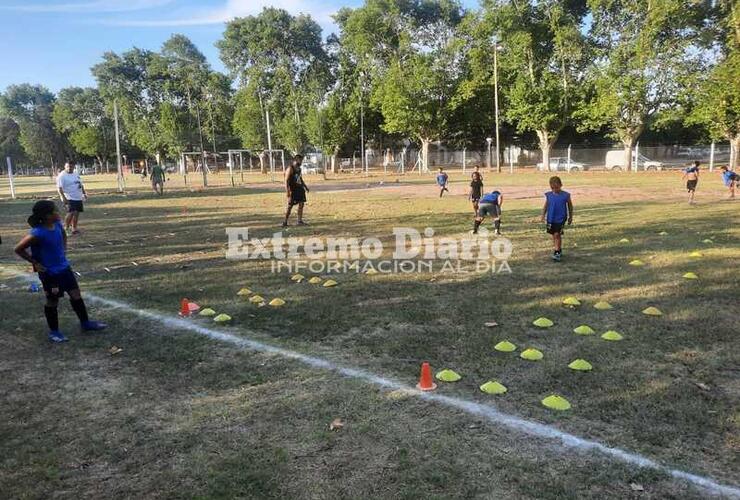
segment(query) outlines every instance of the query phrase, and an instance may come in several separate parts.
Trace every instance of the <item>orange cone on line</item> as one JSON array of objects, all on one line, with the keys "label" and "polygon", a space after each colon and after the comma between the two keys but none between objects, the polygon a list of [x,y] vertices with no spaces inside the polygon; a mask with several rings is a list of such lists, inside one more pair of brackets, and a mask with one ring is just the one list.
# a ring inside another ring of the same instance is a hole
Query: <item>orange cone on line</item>
[{"label": "orange cone on line", "polygon": [[422,391],[431,391],[436,389],[437,385],[433,382],[431,366],[427,361],[422,363],[421,371],[420,380],[416,387]]},{"label": "orange cone on line", "polygon": [[191,312],[189,304],[189,300],[187,298],[183,298],[181,301],[181,305],[179,315],[185,317],[190,316]]}]

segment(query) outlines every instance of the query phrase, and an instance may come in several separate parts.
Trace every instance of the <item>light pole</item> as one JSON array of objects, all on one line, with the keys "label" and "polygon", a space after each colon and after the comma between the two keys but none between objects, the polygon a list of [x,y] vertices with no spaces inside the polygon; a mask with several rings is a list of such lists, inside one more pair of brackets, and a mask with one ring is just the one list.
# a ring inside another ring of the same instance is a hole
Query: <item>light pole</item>
[{"label": "light pole", "polygon": [[361,153],[361,164],[366,176],[368,174],[366,158],[365,157],[365,151],[364,128],[364,102],[363,98],[364,76],[364,72],[362,71],[360,72],[359,85],[360,115],[360,137],[361,141],[360,145]]},{"label": "light pole", "polygon": [[494,61],[494,99],[495,121],[496,158],[497,173],[501,173],[500,156],[500,144],[499,121],[499,109],[498,86],[498,53],[502,48],[498,41],[498,35],[493,35],[491,39],[493,45]]},{"label": "light pole", "polygon": [[491,147],[493,140],[492,138],[488,137],[486,139],[488,147],[487,152],[487,166],[489,171],[490,171],[492,167],[491,148]]}]

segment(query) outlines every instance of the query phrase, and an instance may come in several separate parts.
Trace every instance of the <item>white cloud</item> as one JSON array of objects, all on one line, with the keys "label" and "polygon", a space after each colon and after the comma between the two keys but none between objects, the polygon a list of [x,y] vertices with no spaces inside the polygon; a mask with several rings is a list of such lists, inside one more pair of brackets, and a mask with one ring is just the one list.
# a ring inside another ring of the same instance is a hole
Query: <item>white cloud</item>
[{"label": "white cloud", "polygon": [[143,10],[163,6],[172,2],[174,0],[91,0],[89,1],[54,3],[34,3],[11,5],[1,5],[0,10],[9,10],[21,12],[48,13],[88,13],[121,12]]}]

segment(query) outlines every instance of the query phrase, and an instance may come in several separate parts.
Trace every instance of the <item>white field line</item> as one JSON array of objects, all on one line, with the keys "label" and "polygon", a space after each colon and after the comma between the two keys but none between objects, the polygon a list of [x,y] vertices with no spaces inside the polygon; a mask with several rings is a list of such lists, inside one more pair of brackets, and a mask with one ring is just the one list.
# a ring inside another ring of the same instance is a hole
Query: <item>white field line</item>
[{"label": "white field line", "polygon": [[[273,354],[298,361],[312,367],[335,372],[343,376],[363,381],[382,388],[405,391],[427,401],[432,401],[486,419],[491,422],[504,425],[518,432],[559,442],[566,447],[582,451],[596,451],[629,465],[653,469],[688,482],[713,494],[736,498],[740,498],[740,488],[721,484],[707,477],[689,473],[663,465],[639,454],[608,446],[597,441],[587,439],[559,430],[554,427],[521,418],[499,411],[495,407],[455,397],[420,391],[413,387],[398,381],[380,376],[364,370],[341,365],[325,359],[304,354],[203,326],[190,320],[140,309],[123,302],[101,297],[90,293],[85,293],[85,298],[92,302],[131,313],[173,329],[185,330],[245,349]],[[32,279],[28,274],[13,273],[27,280]]]}]

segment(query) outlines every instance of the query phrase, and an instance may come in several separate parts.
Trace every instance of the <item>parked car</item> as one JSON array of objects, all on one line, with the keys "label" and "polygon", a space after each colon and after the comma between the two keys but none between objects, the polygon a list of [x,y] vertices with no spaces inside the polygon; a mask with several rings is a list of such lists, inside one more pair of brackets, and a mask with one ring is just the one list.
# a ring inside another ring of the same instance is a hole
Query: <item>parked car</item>
[{"label": "parked car", "polygon": [[[618,171],[626,170],[625,151],[623,150],[613,150],[607,152],[605,159],[605,167],[607,170]],[[636,164],[638,170],[655,171],[663,169],[663,164],[657,161],[653,161],[641,154],[635,156],[633,151],[633,169]]]},{"label": "parked car", "polygon": [[[563,157],[556,157],[550,158],[549,165],[549,171],[582,171],[587,169],[586,165],[582,163],[573,161],[568,162],[568,159]],[[538,170],[544,170],[542,161],[536,165]]]}]

